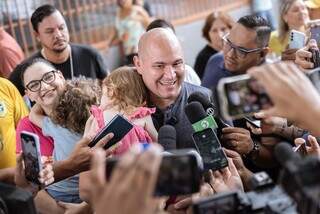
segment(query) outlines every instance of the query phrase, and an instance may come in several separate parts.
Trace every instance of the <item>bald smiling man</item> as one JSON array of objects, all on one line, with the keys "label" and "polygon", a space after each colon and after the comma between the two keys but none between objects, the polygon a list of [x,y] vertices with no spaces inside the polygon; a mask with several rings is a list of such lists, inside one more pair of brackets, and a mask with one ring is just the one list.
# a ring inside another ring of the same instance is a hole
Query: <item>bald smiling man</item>
[{"label": "bald smiling man", "polygon": [[145,84],[149,92],[148,107],[156,107],[156,113],[152,115],[154,124],[157,129],[166,124],[174,126],[177,132],[177,148],[195,148],[192,138],[193,129],[184,111],[188,96],[194,92],[198,91],[210,97],[211,93],[208,89],[188,83],[183,81],[185,74],[185,66],[183,53],[181,45],[175,34],[170,30],[162,28],[156,28],[143,34],[139,42],[138,49],[138,56],[134,56],[134,62],[138,72],[142,77]]}]

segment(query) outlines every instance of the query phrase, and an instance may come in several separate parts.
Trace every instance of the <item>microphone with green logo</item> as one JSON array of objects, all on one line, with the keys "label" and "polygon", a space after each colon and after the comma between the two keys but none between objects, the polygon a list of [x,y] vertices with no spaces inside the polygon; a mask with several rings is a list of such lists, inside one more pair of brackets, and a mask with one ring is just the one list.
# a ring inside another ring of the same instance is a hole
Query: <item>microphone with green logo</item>
[{"label": "microphone with green logo", "polygon": [[196,148],[203,160],[205,171],[210,169],[214,170],[218,170],[227,166],[228,166],[228,162],[226,156],[222,150],[221,145],[217,136],[214,130],[218,127],[214,119],[211,115],[207,115],[202,105],[198,101],[194,101],[189,103],[185,107],[185,112],[188,118],[192,125],[194,132],[192,135]]}]

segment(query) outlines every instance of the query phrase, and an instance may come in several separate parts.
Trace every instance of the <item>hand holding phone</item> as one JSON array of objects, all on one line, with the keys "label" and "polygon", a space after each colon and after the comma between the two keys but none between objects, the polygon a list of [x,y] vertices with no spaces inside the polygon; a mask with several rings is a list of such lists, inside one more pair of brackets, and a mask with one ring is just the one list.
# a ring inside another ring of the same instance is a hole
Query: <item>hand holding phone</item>
[{"label": "hand holding phone", "polygon": [[272,106],[272,102],[267,94],[264,89],[258,81],[245,74],[221,79],[218,84],[218,95],[221,115],[226,119],[238,119],[244,117],[242,116],[250,115],[263,109],[266,109]]},{"label": "hand holding phone", "polygon": [[[154,195],[159,196],[164,196],[179,195],[190,194],[199,191],[200,186],[201,178],[202,165],[201,158],[197,152],[193,150],[189,150],[172,150],[168,153],[163,154],[162,162],[161,162],[157,180]],[[106,165],[106,175],[107,179],[110,179],[113,170],[120,158],[108,158]]]},{"label": "hand holding phone", "polygon": [[103,128],[101,130],[94,138],[89,144],[88,146],[91,147],[95,146],[103,137],[110,133],[114,134],[113,138],[104,146],[104,149],[107,149],[114,145],[122,139],[133,127],[133,125],[121,115],[117,114],[118,115],[114,116],[112,120]]},{"label": "hand holding phone", "polygon": [[39,179],[39,174],[42,168],[41,160],[40,147],[39,138],[36,134],[25,131],[21,131],[21,144],[23,153],[23,157],[25,168],[25,176],[27,180],[35,184],[40,184],[38,177]]}]

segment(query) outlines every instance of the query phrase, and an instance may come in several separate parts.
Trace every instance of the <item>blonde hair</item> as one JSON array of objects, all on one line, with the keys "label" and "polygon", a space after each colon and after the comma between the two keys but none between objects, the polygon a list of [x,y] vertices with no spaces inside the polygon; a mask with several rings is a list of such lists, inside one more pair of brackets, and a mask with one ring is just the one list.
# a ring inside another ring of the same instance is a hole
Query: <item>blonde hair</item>
[{"label": "blonde hair", "polygon": [[127,112],[133,107],[140,107],[145,105],[147,96],[147,90],[145,85],[142,79],[141,75],[139,75],[134,67],[123,66],[116,69],[109,74],[103,81],[102,87],[104,87],[107,89],[108,95],[102,95],[104,96],[108,96],[114,106],[118,107],[118,110],[121,111]]},{"label": "blonde hair", "polygon": [[297,0],[283,0],[280,7],[279,16],[279,28],[278,32],[280,41],[283,42],[284,42],[289,31],[289,27],[287,23],[284,21],[283,16],[288,12],[290,8]]}]

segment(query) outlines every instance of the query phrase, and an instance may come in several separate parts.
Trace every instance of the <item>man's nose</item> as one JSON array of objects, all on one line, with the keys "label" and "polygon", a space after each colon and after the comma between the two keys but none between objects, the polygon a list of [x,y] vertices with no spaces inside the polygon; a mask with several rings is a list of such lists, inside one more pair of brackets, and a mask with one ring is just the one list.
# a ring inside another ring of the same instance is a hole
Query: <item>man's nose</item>
[{"label": "man's nose", "polygon": [[58,38],[62,36],[62,32],[58,29],[56,29],[54,33],[55,37]]},{"label": "man's nose", "polygon": [[165,70],[165,74],[164,74],[166,78],[170,79],[174,79],[176,77],[176,73],[174,68],[170,65],[168,66],[166,66]]}]

